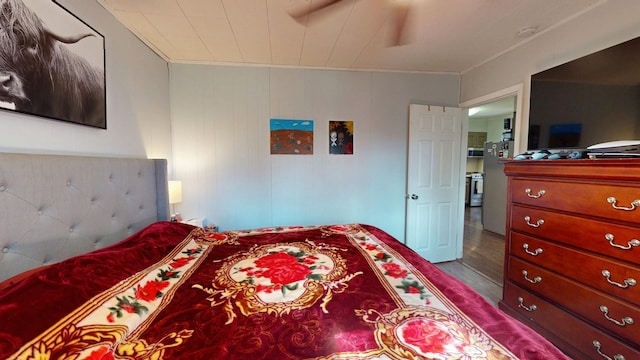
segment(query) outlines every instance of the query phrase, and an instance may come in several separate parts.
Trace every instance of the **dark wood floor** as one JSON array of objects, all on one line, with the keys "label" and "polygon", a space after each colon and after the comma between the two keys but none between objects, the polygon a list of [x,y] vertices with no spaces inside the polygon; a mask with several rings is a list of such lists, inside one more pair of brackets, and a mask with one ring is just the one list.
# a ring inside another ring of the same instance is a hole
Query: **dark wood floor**
[{"label": "dark wood floor", "polygon": [[465,212],[465,219],[463,249],[463,258],[455,261],[435,264],[442,270],[466,283],[497,307],[497,303],[502,297],[504,250],[504,236],[483,229],[481,222],[481,207],[466,207]]},{"label": "dark wood floor", "polygon": [[483,274],[495,282],[503,284],[504,249],[505,240],[503,235],[484,230],[481,223],[481,207],[467,207],[465,210],[465,222],[463,246],[463,258],[459,261]]}]

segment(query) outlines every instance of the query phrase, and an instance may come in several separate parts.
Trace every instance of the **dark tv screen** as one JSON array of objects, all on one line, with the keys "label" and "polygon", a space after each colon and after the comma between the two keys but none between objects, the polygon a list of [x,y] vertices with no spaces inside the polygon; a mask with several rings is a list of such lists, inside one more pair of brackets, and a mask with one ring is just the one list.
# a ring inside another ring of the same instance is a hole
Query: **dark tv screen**
[{"label": "dark tv screen", "polygon": [[531,150],[550,149],[584,149],[591,145],[618,140],[640,140],[640,37],[532,75],[531,82],[528,142],[527,148]]}]

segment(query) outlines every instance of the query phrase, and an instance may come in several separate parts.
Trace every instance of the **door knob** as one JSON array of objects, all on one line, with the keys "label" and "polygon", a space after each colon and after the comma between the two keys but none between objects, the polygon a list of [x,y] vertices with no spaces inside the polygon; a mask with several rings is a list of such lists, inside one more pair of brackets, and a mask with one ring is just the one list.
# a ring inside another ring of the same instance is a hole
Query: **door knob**
[{"label": "door knob", "polygon": [[415,194],[413,194],[409,197],[413,200],[415,200],[419,199],[419,196]]}]

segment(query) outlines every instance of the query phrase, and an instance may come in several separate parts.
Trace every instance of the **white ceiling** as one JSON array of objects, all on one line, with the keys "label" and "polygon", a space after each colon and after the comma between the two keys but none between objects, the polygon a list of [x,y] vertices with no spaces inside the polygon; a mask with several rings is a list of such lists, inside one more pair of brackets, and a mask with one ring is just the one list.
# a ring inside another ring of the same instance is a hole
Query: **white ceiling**
[{"label": "white ceiling", "polygon": [[[164,59],[170,62],[267,65],[272,66],[437,72],[462,73],[530,39],[517,33],[529,28],[535,29],[533,36],[603,3],[608,0],[344,0],[296,21],[288,13],[291,9],[309,6],[310,0],[97,0],[121,22]],[[387,41],[393,1],[411,1],[411,9],[404,29],[411,39],[410,44],[389,47]]]}]

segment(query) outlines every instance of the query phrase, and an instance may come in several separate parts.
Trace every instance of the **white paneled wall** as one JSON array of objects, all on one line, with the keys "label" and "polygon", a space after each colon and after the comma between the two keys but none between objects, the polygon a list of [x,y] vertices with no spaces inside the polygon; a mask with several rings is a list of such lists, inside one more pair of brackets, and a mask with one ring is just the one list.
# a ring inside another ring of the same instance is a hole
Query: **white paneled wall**
[{"label": "white paneled wall", "polygon": [[[460,81],[458,75],[371,72],[172,64],[170,70],[174,177],[183,181],[183,203],[177,206],[184,218],[204,218],[219,225],[222,230],[250,228],[277,225],[300,225],[361,222],[375,225],[404,240],[408,110],[410,102],[457,106]],[[269,132],[269,118],[309,119],[314,121],[314,155],[270,155]],[[329,155],[328,124],[330,120],[354,121],[354,155]]]}]

